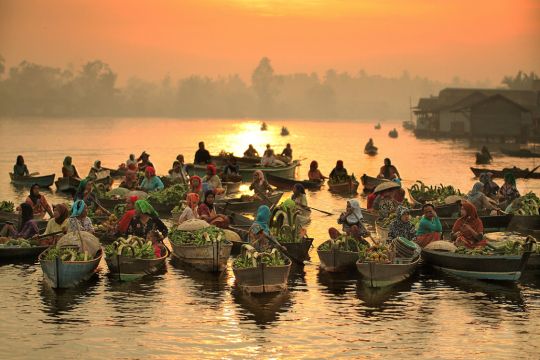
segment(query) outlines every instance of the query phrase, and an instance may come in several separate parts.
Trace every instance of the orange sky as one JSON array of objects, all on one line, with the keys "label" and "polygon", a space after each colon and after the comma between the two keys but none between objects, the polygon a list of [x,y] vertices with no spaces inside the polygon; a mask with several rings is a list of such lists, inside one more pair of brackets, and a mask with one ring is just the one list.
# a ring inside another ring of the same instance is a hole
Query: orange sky
[{"label": "orange sky", "polygon": [[540,0],[453,0],[449,1],[419,0],[148,0],[0,0],[0,52],[10,66],[24,59],[55,66],[78,65],[88,59],[101,59],[110,64],[123,80],[132,75],[150,79],[160,78],[168,72],[174,77],[196,73],[209,75],[239,73],[246,79],[262,56],[270,57],[276,72],[314,71],[322,72],[329,68],[355,73],[359,70],[387,75],[398,75],[406,68],[410,73],[448,81],[455,75],[472,80],[489,78],[496,83],[504,74],[515,73],[518,69],[540,71]]}]

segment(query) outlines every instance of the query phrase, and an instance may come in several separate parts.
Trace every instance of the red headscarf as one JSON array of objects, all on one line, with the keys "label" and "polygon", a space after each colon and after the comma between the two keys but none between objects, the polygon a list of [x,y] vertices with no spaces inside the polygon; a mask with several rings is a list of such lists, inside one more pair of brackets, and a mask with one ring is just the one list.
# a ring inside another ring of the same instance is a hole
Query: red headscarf
[{"label": "red headscarf", "polygon": [[200,199],[198,194],[196,193],[188,193],[186,197],[187,203],[187,204],[191,209],[195,211],[195,207],[196,208],[198,204]]},{"label": "red headscarf", "polygon": [[[202,189],[202,181],[200,177],[198,176],[192,176],[189,181],[190,183],[190,187],[193,192],[199,193]],[[198,185],[196,189],[193,189],[193,182],[196,180],[198,180]]]},{"label": "red headscarf", "polygon": [[149,166],[147,166],[145,170],[146,173],[151,176],[155,176],[156,174],[155,169],[153,167]]},{"label": "red headscarf", "polygon": [[133,195],[128,198],[129,202],[134,204],[138,199],[138,196],[134,195]]},{"label": "red headscarf", "polygon": [[210,170],[212,173],[212,175],[216,175],[217,173],[217,169],[215,165],[213,164],[208,164],[207,166],[207,170]]},{"label": "red headscarf", "polygon": [[466,215],[461,217],[457,219],[452,229],[452,233],[453,232],[461,231],[464,237],[468,239],[473,239],[473,234],[469,231],[464,229],[463,226],[466,224],[470,226],[475,232],[479,233],[483,233],[483,225],[481,220],[478,216],[476,208],[473,204],[467,201],[461,201],[461,206],[466,210]]}]

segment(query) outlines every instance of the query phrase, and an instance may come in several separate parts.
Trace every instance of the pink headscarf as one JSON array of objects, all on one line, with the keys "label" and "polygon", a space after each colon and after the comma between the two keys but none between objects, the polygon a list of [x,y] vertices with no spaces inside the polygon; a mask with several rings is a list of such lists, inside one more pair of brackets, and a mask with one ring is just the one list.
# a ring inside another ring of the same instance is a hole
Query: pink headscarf
[{"label": "pink headscarf", "polygon": [[260,170],[256,170],[255,172],[254,170],[254,175],[257,175],[258,179],[259,179],[258,182],[261,187],[264,183],[265,179],[264,173]]},{"label": "pink headscarf", "polygon": [[147,166],[145,170],[146,173],[150,176],[155,176],[156,174],[155,169],[153,167],[149,166]]}]

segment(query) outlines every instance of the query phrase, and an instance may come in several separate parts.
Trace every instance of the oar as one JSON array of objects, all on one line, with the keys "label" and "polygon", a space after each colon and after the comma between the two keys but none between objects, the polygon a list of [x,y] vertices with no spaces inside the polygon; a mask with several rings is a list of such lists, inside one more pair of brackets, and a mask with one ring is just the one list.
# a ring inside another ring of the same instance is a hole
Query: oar
[{"label": "oar", "polygon": [[92,203],[93,201],[94,203],[95,204],[104,212],[109,216],[111,215],[111,212],[109,211],[101,205],[94,199],[92,199]]},{"label": "oar", "polygon": [[308,206],[307,208],[320,212],[329,216],[334,215],[336,215],[332,213],[312,207]]},{"label": "oar", "polygon": [[539,166],[537,166],[524,176],[524,179],[526,179],[530,176],[539,168],[540,168],[540,164]]},{"label": "oar", "polygon": [[36,176],[40,174],[39,172],[33,172],[28,175],[30,176]]},{"label": "oar", "polygon": [[267,238],[275,244],[278,250],[282,252],[283,254],[295,262],[295,263],[303,265],[304,264],[303,261],[302,261],[297,258],[290,255],[285,247],[278,242],[274,237],[270,235],[264,234]]}]

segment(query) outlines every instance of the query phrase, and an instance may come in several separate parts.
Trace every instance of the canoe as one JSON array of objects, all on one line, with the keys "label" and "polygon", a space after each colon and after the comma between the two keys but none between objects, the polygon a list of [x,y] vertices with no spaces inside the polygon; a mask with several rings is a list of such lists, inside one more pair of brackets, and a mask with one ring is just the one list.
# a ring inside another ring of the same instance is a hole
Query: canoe
[{"label": "canoe", "polygon": [[121,198],[117,199],[112,199],[98,198],[98,203],[106,209],[112,211],[115,207],[117,205],[126,203],[126,200]]},{"label": "canoe", "polygon": [[362,277],[362,282],[366,284],[367,286],[375,288],[389,286],[400,282],[410,277],[414,273],[420,262],[421,256],[417,256],[411,259],[399,258],[395,259],[394,263],[386,264],[371,262],[360,262],[360,260],[356,263],[357,269]]},{"label": "canoe", "polygon": [[[275,167],[264,167],[260,165],[260,160],[252,163],[244,163],[239,161],[238,164],[240,168],[239,172],[242,177],[242,181],[247,182],[251,182],[253,178],[253,173],[257,170],[261,170],[265,175],[271,174],[287,178],[294,178],[295,171],[296,167],[300,165],[300,162],[298,160],[294,160],[291,164],[285,166]],[[189,166],[189,173],[192,175],[196,175],[202,177],[206,175],[207,169],[206,170],[207,165],[191,164]],[[216,161],[217,166],[220,166],[218,162]]]},{"label": "canoe", "polygon": [[305,261],[310,260],[309,251],[311,249],[314,238],[303,238],[301,242],[287,243],[282,242],[281,244],[286,248],[288,253],[297,260],[301,261],[301,262]]},{"label": "canoe", "polygon": [[376,187],[377,186],[382,183],[390,180],[375,178],[377,177],[372,177],[365,174],[363,174],[361,178],[361,181],[363,186],[364,192],[373,192],[373,191]]},{"label": "canoe", "polygon": [[[460,207],[459,203],[456,203],[448,205],[443,205],[435,206],[435,211],[439,217],[444,218],[454,218],[458,216],[460,211]],[[422,210],[421,208],[410,209],[410,215],[413,216],[421,216],[423,215]]]},{"label": "canoe", "polygon": [[375,224],[375,222],[378,218],[379,217],[378,213],[374,210],[370,210],[363,208],[361,208],[362,213],[364,221],[371,224]]},{"label": "canoe", "polygon": [[16,176],[12,173],[9,173],[10,178],[12,183],[16,185],[27,186],[31,186],[37,183],[41,187],[45,188],[46,187],[51,187],[54,182],[55,174],[46,175],[40,176]]},{"label": "canoe", "polygon": [[375,226],[376,232],[378,236],[380,242],[386,242],[388,239],[389,228],[388,227],[384,227],[380,225],[379,221],[375,221]]},{"label": "canoe", "polygon": [[513,157],[532,158],[540,158],[540,153],[533,152],[527,149],[512,150],[508,149],[502,148],[499,150],[505,155]]},{"label": "canoe", "polygon": [[164,267],[166,258],[169,256],[169,250],[162,244],[160,244],[162,257],[152,259],[146,259],[136,258],[120,255],[114,255],[111,257],[105,257],[105,259],[111,275],[121,281],[130,281],[142,277],[146,275],[150,275],[158,271]]},{"label": "canoe", "polygon": [[57,258],[56,260],[43,260],[48,250],[46,250],[38,256],[45,280],[52,288],[68,288],[73,287],[80,283],[89,279],[93,276],[103,256],[103,252],[100,248],[94,259],[87,261],[65,262]]},{"label": "canoe", "polygon": [[398,136],[398,132],[393,130],[391,130],[388,134],[389,137],[393,138],[397,138]]},{"label": "canoe", "polygon": [[[482,222],[484,227],[484,232],[488,232],[503,231],[507,229],[510,225],[512,221],[513,215],[496,215],[494,216],[479,216]],[[451,231],[453,226],[457,219],[457,217],[439,217],[442,225],[443,231]]]},{"label": "canoe", "polygon": [[540,173],[535,172],[531,173],[529,169],[521,169],[516,167],[512,168],[506,168],[501,170],[497,170],[484,168],[478,168],[470,167],[471,171],[474,173],[475,177],[479,177],[481,173],[490,172],[493,174],[492,178],[504,178],[504,173],[511,172],[515,178],[521,178],[540,179]]},{"label": "canoe", "polygon": [[287,128],[283,127],[281,130],[281,131],[280,135],[283,136],[288,136],[290,134]]},{"label": "canoe", "polygon": [[241,213],[255,213],[261,205],[266,205],[271,208],[277,204],[283,195],[283,192],[276,192],[268,196],[270,203],[263,200],[258,199],[253,201],[244,201],[240,198],[230,199],[225,201],[221,200],[217,201],[215,205],[218,211],[222,213],[225,211],[231,211]]},{"label": "canoe", "polygon": [[364,149],[364,154],[371,156],[373,156],[377,155],[378,151],[377,149],[372,148],[370,149]]},{"label": "canoe", "polygon": [[324,251],[320,250],[321,244],[317,250],[318,255],[320,260],[320,268],[328,272],[343,272],[348,271],[354,269],[358,260],[359,256],[357,252],[344,251],[333,249],[328,251]]},{"label": "canoe", "polygon": [[247,293],[254,294],[269,293],[285,291],[287,288],[287,283],[291,266],[291,261],[287,258],[287,264],[282,266],[268,266],[262,262],[258,267],[239,269],[233,267],[233,272],[237,286],[243,291]]},{"label": "canoe", "polygon": [[[55,183],[57,190],[63,192],[75,192],[79,185],[81,180],[70,177],[66,178],[67,177],[60,177]],[[112,183],[112,177],[108,176],[94,181],[95,184],[104,184],[108,189]]]},{"label": "canoe", "polygon": [[127,169],[114,169],[103,167],[104,170],[108,170],[110,174],[111,177],[115,178],[124,177],[126,174]]},{"label": "canoe", "polygon": [[436,268],[458,276],[480,280],[516,281],[520,278],[530,256],[530,252],[525,252],[521,255],[473,255],[459,254],[441,251],[437,251],[422,249],[422,257],[425,262]]},{"label": "canoe", "polygon": [[329,182],[327,183],[329,188],[329,191],[336,193],[343,194],[356,194],[359,186],[359,182],[355,180],[353,181],[349,181],[342,183],[333,184]]},{"label": "canoe", "polygon": [[36,246],[24,248],[25,247],[0,247],[0,260],[5,261],[32,260],[36,260],[42,252],[46,250],[50,245],[45,245],[43,246]]},{"label": "canoe", "polygon": [[225,194],[230,194],[239,192],[240,187],[242,183],[242,181],[237,181],[239,182],[222,182],[222,185],[225,190]]},{"label": "canoe", "polygon": [[268,173],[266,176],[267,181],[272,185],[280,189],[292,191],[295,184],[301,184],[305,189],[312,190],[319,190],[321,187],[324,181],[299,180],[291,178],[287,178]]},{"label": "canoe", "polygon": [[201,246],[175,245],[172,241],[171,243],[173,250],[173,255],[177,257],[182,262],[202,271],[213,272],[221,272],[227,269],[227,262],[231,252],[232,247],[232,243],[227,241],[222,242],[215,242],[212,244]]},{"label": "canoe", "polygon": [[[16,212],[10,212],[0,211],[0,223],[4,223],[9,222],[16,226],[18,225],[19,219],[19,214]],[[42,217],[34,217],[34,220],[36,220],[38,228],[40,229],[40,232],[43,232],[45,230],[48,221],[42,219]]]}]

